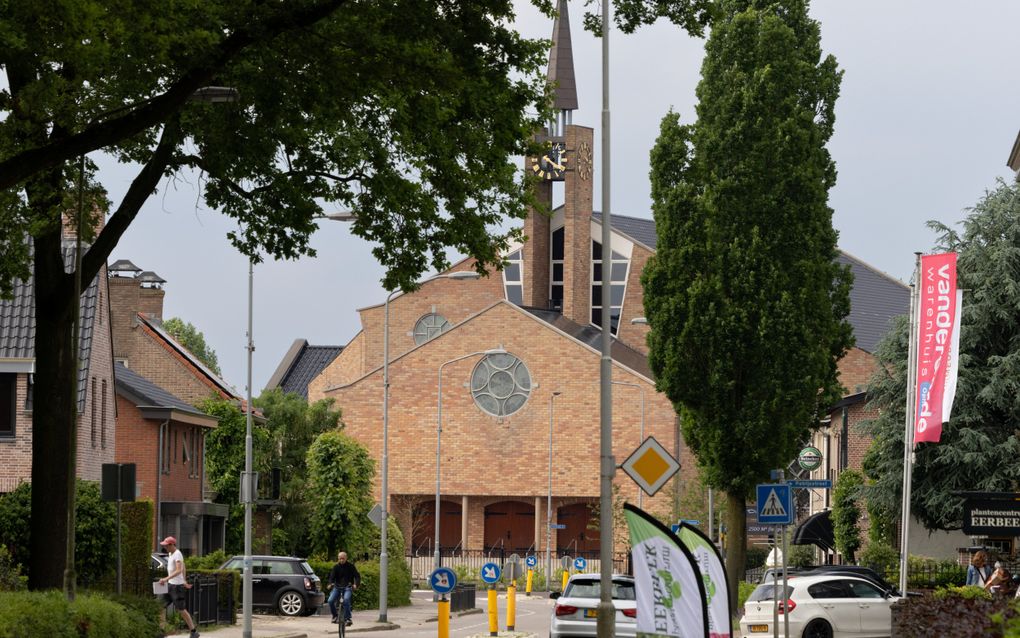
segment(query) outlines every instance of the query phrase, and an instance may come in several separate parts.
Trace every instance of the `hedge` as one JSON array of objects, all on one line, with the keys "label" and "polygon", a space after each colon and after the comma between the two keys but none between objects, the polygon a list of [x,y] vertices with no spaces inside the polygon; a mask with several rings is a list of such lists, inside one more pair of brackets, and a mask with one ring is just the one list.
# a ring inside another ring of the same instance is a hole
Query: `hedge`
[{"label": "hedge", "polygon": [[[353,607],[358,610],[379,609],[379,591],[380,567],[378,559],[356,562],[357,568],[361,576],[361,583],[353,598]],[[388,608],[410,605],[411,580],[410,571],[403,557],[399,557],[395,560],[390,559],[388,567],[389,574],[387,596]],[[309,563],[320,578],[324,590],[326,590],[330,571],[335,563],[333,562],[309,559]]]},{"label": "hedge", "polygon": [[129,600],[125,597],[114,599],[99,594],[81,594],[70,604],[61,591],[43,592],[21,592],[7,593],[0,597],[0,638],[33,638],[37,637],[68,638],[140,638],[159,636],[158,607],[154,601]]}]

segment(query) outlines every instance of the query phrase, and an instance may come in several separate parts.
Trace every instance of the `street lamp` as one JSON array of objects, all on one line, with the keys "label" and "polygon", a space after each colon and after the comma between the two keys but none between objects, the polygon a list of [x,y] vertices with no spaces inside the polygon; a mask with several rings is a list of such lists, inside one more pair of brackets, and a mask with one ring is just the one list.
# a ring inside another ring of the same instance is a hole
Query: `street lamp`
[{"label": "street lamp", "polygon": [[550,396],[549,409],[549,452],[548,475],[547,514],[547,522],[546,545],[547,561],[546,581],[548,591],[552,591],[551,585],[552,581],[552,553],[551,540],[552,518],[552,479],[553,457],[553,410],[555,397],[562,393],[558,391],[553,391]]},{"label": "street lamp", "polygon": [[[639,445],[644,442],[645,406],[645,389],[642,385],[627,382],[617,381],[610,382],[615,385],[625,386],[635,388],[639,390],[641,395],[641,415],[639,437]],[[642,507],[643,491],[639,486],[638,491],[638,508]]]},{"label": "street lamp", "polygon": [[435,522],[434,527],[435,546],[434,559],[434,568],[440,568],[440,545],[439,541],[440,527],[441,461],[440,453],[441,449],[442,415],[442,371],[445,366],[475,356],[484,356],[508,353],[504,348],[499,348],[475,352],[457,357],[441,364],[438,369],[438,394],[437,427],[436,468]]},{"label": "street lamp", "polygon": [[[389,332],[389,302],[400,290],[388,292],[384,306],[383,381],[383,417],[381,477],[381,542],[379,596],[379,622],[387,623],[388,573],[388,552],[387,548],[388,524],[388,405],[389,383],[388,368],[389,356],[388,352]],[[472,271],[459,271],[454,273],[441,274],[431,277],[425,282],[439,279],[471,280],[480,278],[479,273]],[[330,219],[341,221],[349,221],[357,216],[353,213],[337,213],[326,216]]]}]

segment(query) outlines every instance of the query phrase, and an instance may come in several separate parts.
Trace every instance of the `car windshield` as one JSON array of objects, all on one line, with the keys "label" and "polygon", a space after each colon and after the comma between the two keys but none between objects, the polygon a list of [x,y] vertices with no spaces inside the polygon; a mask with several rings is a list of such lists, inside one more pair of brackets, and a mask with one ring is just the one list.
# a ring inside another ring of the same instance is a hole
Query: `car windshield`
[{"label": "car windshield", "polygon": [[[600,581],[595,579],[589,580],[585,579],[570,582],[567,589],[564,594],[564,597],[577,598],[589,598],[598,599],[601,595]],[[630,581],[613,581],[613,587],[612,598],[616,600],[636,600],[636,596],[634,583]]]},{"label": "car windshield", "polygon": [[[748,602],[754,602],[771,601],[775,599],[775,592],[783,593],[783,588],[780,582],[776,587],[771,583],[767,583],[758,586],[747,599]],[[792,586],[787,586],[785,596],[780,596],[781,600],[790,598],[794,589]]]}]

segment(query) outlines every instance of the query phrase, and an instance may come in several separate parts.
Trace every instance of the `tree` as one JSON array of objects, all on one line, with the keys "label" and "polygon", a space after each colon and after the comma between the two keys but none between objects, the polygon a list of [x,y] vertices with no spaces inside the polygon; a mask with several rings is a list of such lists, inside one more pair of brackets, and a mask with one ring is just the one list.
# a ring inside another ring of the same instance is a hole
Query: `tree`
[{"label": "tree", "polygon": [[[74,372],[72,340],[75,280],[92,281],[161,179],[190,169],[201,172],[205,204],[238,220],[230,241],[254,261],[312,255],[309,240],[324,205],[358,213],[351,232],[377,244],[373,254],[386,269],[384,287],[410,290],[426,267],[445,268],[449,247],[476,258],[480,272],[495,264],[521,230],[496,231],[507,219],[522,218],[532,199],[528,181],[518,180],[514,156],[528,152],[533,134],[547,118],[547,90],[542,73],[546,42],[524,39],[511,29],[513,6],[508,0],[443,3],[310,0],[270,3],[253,0],[212,0],[200,3],[110,3],[103,0],[69,0],[46,7],[43,18],[34,3],[2,3],[0,38],[0,228],[0,294],[11,295],[14,280],[33,276],[36,306],[35,388],[49,400],[37,404],[33,414],[33,478],[38,486],[32,501],[33,589],[61,585],[63,578],[68,530],[66,516],[74,501]],[[697,31],[707,22],[709,0],[623,0],[616,21],[631,30],[662,15]],[[88,153],[99,150],[139,169],[122,200],[107,214],[108,202]],[[62,246],[65,214],[85,242],[80,268],[67,273]],[[240,100],[233,106],[203,103],[201,89],[214,85],[235,88]],[[550,0],[532,0],[550,13]]]},{"label": "tree", "polygon": [[831,515],[836,548],[849,562],[854,562],[856,552],[861,546],[859,523],[861,516],[861,510],[859,504],[861,486],[864,482],[864,476],[859,472],[852,469],[846,469],[840,473],[833,490],[833,502]]},{"label": "tree", "polygon": [[[245,468],[247,418],[236,403],[215,396],[211,396],[197,406],[204,412],[219,419],[217,427],[207,435],[205,445],[205,468],[207,484],[215,493],[214,502],[228,505],[230,509],[225,525],[226,537],[225,549],[229,553],[235,554],[243,552],[244,524],[244,506],[239,503],[240,477]],[[272,453],[271,436],[260,417],[252,423],[253,453],[253,470],[263,477],[269,476],[270,461]]]},{"label": "tree", "polygon": [[374,463],[366,449],[349,436],[339,431],[330,431],[318,436],[307,452],[310,498],[312,509],[310,530],[313,546],[317,553],[333,556],[341,549],[371,546],[375,528],[366,524],[368,511],[372,508],[371,486],[374,475]]},{"label": "tree", "polygon": [[821,57],[819,24],[808,17],[806,0],[722,0],[723,15],[714,25],[706,45],[695,125],[681,125],[677,113],[667,114],[651,158],[653,209],[657,230],[657,250],[643,274],[645,312],[650,322],[649,360],[658,388],[672,400],[680,414],[685,439],[695,455],[708,485],[726,492],[729,539],[728,581],[735,592],[744,566],[746,501],[756,483],[767,480],[769,469],[786,466],[829,405],[840,396],[836,363],[853,341],[848,322],[850,273],[836,263],[836,238],[826,197],[835,180],[835,166],[825,146],[833,131],[834,108],[841,76],[833,57]]},{"label": "tree", "polygon": [[272,452],[271,466],[281,469],[282,481],[280,497],[284,504],[278,509],[273,531],[274,552],[306,557],[312,553],[309,518],[311,513],[306,457],[310,446],[320,433],[340,429],[341,412],[334,408],[334,399],[319,400],[309,405],[307,399],[294,393],[285,393],[278,388],[265,392],[256,399],[255,404],[265,416]]},{"label": "tree", "polygon": [[[934,252],[958,252],[958,285],[964,292],[961,320],[959,374],[951,421],[944,425],[940,443],[920,443],[915,450],[916,459],[912,479],[911,511],[928,530],[952,530],[961,528],[963,498],[952,493],[960,491],[1015,491],[1020,483],[1020,441],[1017,436],[1020,425],[1020,289],[1020,184],[999,183],[971,209],[959,232],[935,221],[928,225],[941,233]],[[894,514],[901,510],[908,332],[908,320],[901,319],[878,348],[879,369],[867,389],[879,417],[860,426],[874,439],[863,462],[871,482],[864,490],[870,507]]]},{"label": "tree", "polygon": [[197,358],[207,367],[217,375],[221,375],[216,353],[205,341],[204,334],[192,324],[177,317],[173,317],[163,322],[163,328],[176,340]]}]

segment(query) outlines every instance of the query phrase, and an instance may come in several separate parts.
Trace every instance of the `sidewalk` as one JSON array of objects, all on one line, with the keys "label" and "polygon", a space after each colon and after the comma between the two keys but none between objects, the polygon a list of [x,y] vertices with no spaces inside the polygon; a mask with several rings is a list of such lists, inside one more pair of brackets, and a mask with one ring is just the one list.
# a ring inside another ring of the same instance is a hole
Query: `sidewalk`
[{"label": "sidewalk", "polygon": [[[352,614],[353,625],[347,628],[347,634],[373,636],[370,632],[379,632],[420,628],[430,622],[434,627],[437,620],[436,605],[432,600],[432,592],[414,591],[411,596],[411,605],[387,608],[387,623],[379,623],[379,609],[365,610],[354,610]],[[270,614],[254,613],[252,621],[252,638],[310,638],[337,634],[337,626],[331,623],[328,608],[323,607],[321,615],[302,617],[284,617]],[[239,613],[237,625],[228,626],[222,625],[217,626],[211,625],[204,629],[200,628],[202,635],[212,638],[242,638],[242,619]],[[454,617],[475,613],[483,613],[482,608],[452,613]],[[187,631],[182,631],[178,636],[187,636]],[[396,634],[377,634],[381,636]]]}]

